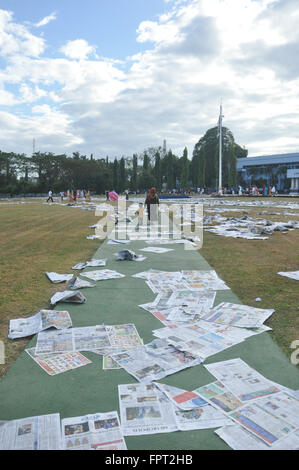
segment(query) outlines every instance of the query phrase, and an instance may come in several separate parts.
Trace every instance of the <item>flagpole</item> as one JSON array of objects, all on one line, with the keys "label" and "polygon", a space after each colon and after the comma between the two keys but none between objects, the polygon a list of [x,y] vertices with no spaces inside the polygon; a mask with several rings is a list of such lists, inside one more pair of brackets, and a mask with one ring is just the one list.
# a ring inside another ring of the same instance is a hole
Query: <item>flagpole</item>
[{"label": "flagpole", "polygon": [[219,126],[219,183],[218,194],[220,195],[224,194],[222,192],[222,116],[222,103],[220,106]]}]

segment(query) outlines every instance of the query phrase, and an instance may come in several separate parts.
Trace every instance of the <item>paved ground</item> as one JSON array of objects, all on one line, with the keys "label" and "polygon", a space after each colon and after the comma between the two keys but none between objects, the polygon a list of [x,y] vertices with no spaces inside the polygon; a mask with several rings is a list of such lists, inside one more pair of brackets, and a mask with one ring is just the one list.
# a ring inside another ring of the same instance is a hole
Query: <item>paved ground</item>
[{"label": "paved ground", "polygon": [[[24,351],[0,383],[0,420],[6,420],[56,412],[60,412],[61,418],[79,416],[85,414],[118,410],[117,384],[136,383],[135,379],[123,370],[102,371],[102,358],[90,352],[84,353],[94,363],[50,378]],[[164,326],[149,313],[139,308],[138,304],[152,301],[156,297],[142,279],[132,278],[132,274],[152,268],[172,271],[184,269],[211,269],[199,253],[184,250],[183,245],[172,245],[173,251],[164,254],[146,253],[147,258],[144,262],[115,261],[113,256],[120,248],[116,245],[109,245],[105,242],[95,254],[94,258],[108,258],[107,268],[116,270],[126,275],[123,279],[97,282],[97,288],[82,291],[87,298],[85,305],[58,304],[60,310],[65,309],[70,312],[74,327],[94,325],[104,323],[109,324],[134,323],[145,344],[153,339],[151,331],[156,328]],[[286,357],[273,341],[268,333],[262,333],[208,359],[208,363],[239,357],[268,378],[293,389],[299,389],[299,371]],[[125,438],[129,450],[150,449],[159,450],[230,449],[212,430],[201,430]],[[164,378],[161,382],[191,390],[215,380],[202,365],[199,365]],[[241,303],[231,290],[217,292],[216,303],[227,301]],[[147,244],[140,241],[131,243],[128,247],[136,252]],[[28,347],[33,347],[37,341],[35,336]]]}]

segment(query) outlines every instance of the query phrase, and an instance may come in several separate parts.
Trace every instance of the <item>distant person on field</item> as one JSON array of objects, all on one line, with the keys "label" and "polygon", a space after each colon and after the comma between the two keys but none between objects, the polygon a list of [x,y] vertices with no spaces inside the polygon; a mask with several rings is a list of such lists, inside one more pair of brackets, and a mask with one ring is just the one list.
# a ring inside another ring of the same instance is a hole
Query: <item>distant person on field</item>
[{"label": "distant person on field", "polygon": [[53,199],[52,194],[53,196],[53,194],[52,190],[49,190],[48,194],[48,198],[47,201],[48,203],[50,199],[52,203],[53,201],[54,203]]},{"label": "distant person on field", "polygon": [[152,187],[148,193],[145,202],[146,208],[147,206],[148,220],[151,221],[157,221],[157,215],[158,211],[159,199],[156,190],[156,188]]},{"label": "distant person on field", "polygon": [[138,212],[138,226],[139,226],[143,224],[144,208],[142,203],[139,203],[139,208],[137,212]]},{"label": "distant person on field", "polygon": [[77,191],[75,188],[73,191],[73,199],[75,203],[77,199]]}]

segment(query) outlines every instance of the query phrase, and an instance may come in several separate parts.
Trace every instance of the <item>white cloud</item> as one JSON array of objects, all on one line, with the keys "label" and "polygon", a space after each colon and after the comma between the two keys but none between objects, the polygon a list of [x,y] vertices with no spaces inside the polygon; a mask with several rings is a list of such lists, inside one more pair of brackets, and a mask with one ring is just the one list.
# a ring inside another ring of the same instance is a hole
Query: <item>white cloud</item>
[{"label": "white cloud", "polygon": [[57,17],[55,11],[48,16],[45,17],[37,23],[36,22],[34,26],[38,28],[43,26],[54,20],[56,20]]},{"label": "white cloud", "polygon": [[[78,150],[83,153],[114,156],[142,151],[146,146],[161,145],[165,138],[174,152],[181,153],[186,145],[191,155],[195,144],[209,127],[216,126],[221,97],[224,109],[224,125],[230,128],[239,144],[247,147],[251,155],[299,150],[298,133],[299,119],[298,104],[299,69],[297,58],[299,35],[297,24],[299,7],[295,0],[176,0],[169,2],[170,11],[159,16],[156,21],[143,21],[137,30],[136,41],[143,44],[150,43],[147,49],[127,59],[127,72],[118,62],[97,57],[96,48],[83,39],[68,41],[60,50],[65,57],[55,58],[46,56],[45,40],[31,34],[27,28],[14,22],[12,13],[0,10],[0,54],[6,62],[6,68],[0,69],[0,99],[5,106],[12,106],[11,111],[0,115],[0,121],[3,131],[0,147],[11,145],[10,151],[30,151],[33,135],[45,151],[61,152]],[[22,103],[32,106],[32,114],[27,115],[13,106]],[[6,89],[6,84],[15,85],[16,92]]]},{"label": "white cloud", "polygon": [[61,53],[62,51],[65,55],[65,56],[71,59],[79,59],[83,60],[88,58],[88,56],[96,54],[96,50],[95,46],[93,46],[89,45],[87,41],[83,39],[76,39],[78,40],[68,41],[67,44],[61,47]]}]

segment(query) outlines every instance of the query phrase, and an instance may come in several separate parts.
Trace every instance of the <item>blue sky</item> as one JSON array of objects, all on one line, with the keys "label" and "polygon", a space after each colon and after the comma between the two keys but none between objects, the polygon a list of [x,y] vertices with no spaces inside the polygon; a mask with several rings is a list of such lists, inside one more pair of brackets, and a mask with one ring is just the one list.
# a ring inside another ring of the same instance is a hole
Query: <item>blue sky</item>
[{"label": "blue sky", "polygon": [[249,156],[299,151],[299,99],[298,95],[299,79],[298,49],[299,43],[299,0],[108,0],[50,0],[2,0],[0,6],[0,150],[31,154],[33,137],[36,142],[36,151],[72,154],[75,150],[87,155],[117,157],[141,153],[145,148],[162,145],[165,138],[168,147],[180,156],[187,145],[190,159],[195,144],[208,128],[217,125],[220,102],[222,98],[224,117],[223,124],[232,131],[237,143],[249,149]]},{"label": "blue sky", "polygon": [[42,31],[49,44],[50,49],[49,53],[55,54],[60,45],[69,40],[74,40],[80,37],[97,47],[99,55],[122,60],[128,56],[145,49],[145,45],[136,42],[136,31],[140,23],[144,20],[156,20],[158,15],[169,9],[169,5],[162,0],[53,0],[49,1],[41,0],[1,0],[0,9],[11,10],[14,14],[14,20],[21,23],[28,22],[35,24],[53,13],[57,18],[49,22]]}]

